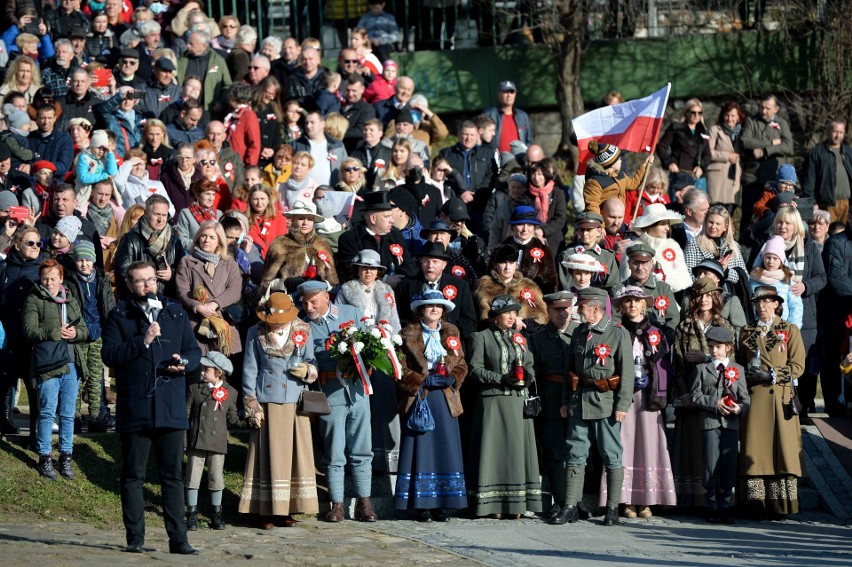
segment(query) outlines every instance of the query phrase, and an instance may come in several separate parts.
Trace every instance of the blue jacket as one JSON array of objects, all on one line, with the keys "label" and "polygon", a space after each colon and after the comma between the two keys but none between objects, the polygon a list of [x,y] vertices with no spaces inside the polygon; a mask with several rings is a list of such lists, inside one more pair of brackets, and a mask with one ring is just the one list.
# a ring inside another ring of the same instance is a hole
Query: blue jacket
[{"label": "blue jacket", "polygon": [[179,303],[165,298],[161,295],[157,298],[164,304],[156,319],[161,329],[159,340],[146,347],[143,342],[149,323],[145,314],[132,299],[119,301],[103,328],[102,360],[105,364],[116,369],[117,405],[116,409],[117,433],[129,433],[153,428],[188,429],[188,417],[186,409],[186,382],[184,373],[176,374],[169,373],[162,368],[174,353],[187,359],[186,372],[192,372],[198,368],[201,354],[187,314]]},{"label": "blue jacket", "polygon": [[[43,36],[38,38],[39,40],[37,49],[38,53],[38,64],[43,65],[51,58],[55,55],[54,45],[49,34]],[[14,41],[21,32],[17,25],[13,25],[2,34],[2,39],[10,54],[18,53],[19,49]]]},{"label": "blue jacket", "polygon": [[[284,358],[268,356],[263,350],[258,338],[258,325],[248,330],[244,351],[243,374],[242,388],[245,397],[254,396],[261,403],[274,403],[278,404],[297,403],[300,399],[302,390],[308,386],[303,381],[290,375],[288,368],[292,355]],[[305,363],[316,365],[314,353],[316,342],[312,336],[310,327],[301,320],[295,319],[291,324],[291,337],[297,330],[301,330],[307,334],[307,342],[301,354]],[[287,345],[292,347],[292,338]]]},{"label": "blue jacket", "polygon": [[[524,111],[515,107],[513,113],[518,130],[520,141],[529,147],[533,142],[533,135],[528,114]],[[483,114],[496,121],[496,132],[494,140],[499,143],[501,133],[503,112],[501,108],[494,107],[486,109]]]},{"label": "blue jacket", "polygon": [[[353,320],[358,328],[363,328],[360,320],[362,315],[359,309],[350,305],[330,305],[329,312],[321,324],[311,321],[310,325],[314,351],[317,353],[317,367],[320,373],[337,370],[337,362],[325,348],[325,342],[332,333],[339,330],[340,325]],[[359,378],[347,378],[341,384],[341,379],[333,378],[320,386],[326,395],[330,406],[341,406],[349,404],[366,397],[363,386]]]},{"label": "blue jacket", "polygon": [[71,167],[74,157],[74,148],[72,139],[67,133],[55,129],[50,135],[45,136],[39,131],[31,132],[27,139],[30,150],[34,152],[33,162],[40,160],[46,160],[52,162],[57,168],[54,177],[59,180],[63,179],[65,175]]},{"label": "blue jacket", "polygon": [[[117,110],[122,97],[120,92],[94,107],[94,113],[103,120],[108,129],[116,134],[116,155],[123,158],[128,150],[141,145],[144,120],[142,113],[137,110],[134,112],[135,118],[132,122],[118,115]],[[125,133],[127,137],[125,148]]]},{"label": "blue jacket", "polygon": [[100,160],[96,160],[94,156],[87,151],[83,151],[78,157],[76,168],[76,174],[79,184],[84,185],[92,185],[101,181],[107,180],[118,174],[118,168],[116,162],[115,155],[112,151],[105,154],[105,163]]}]

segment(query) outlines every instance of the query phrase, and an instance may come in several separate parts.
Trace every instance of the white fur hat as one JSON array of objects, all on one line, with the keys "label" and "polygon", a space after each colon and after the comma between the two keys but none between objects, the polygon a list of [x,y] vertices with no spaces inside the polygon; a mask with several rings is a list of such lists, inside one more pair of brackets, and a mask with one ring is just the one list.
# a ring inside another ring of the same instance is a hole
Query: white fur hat
[{"label": "white fur hat", "polygon": [[595,273],[599,273],[604,271],[603,265],[591,255],[580,253],[569,255],[567,259],[562,262],[562,265],[569,270],[577,270]]}]

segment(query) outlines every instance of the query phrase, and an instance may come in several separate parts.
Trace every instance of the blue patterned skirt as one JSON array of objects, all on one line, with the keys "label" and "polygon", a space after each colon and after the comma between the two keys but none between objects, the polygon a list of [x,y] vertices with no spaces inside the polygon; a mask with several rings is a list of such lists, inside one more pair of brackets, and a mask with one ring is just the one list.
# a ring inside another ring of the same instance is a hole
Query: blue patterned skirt
[{"label": "blue patterned skirt", "polygon": [[440,390],[430,390],[427,400],[436,424],[434,431],[423,433],[414,433],[405,426],[407,416],[400,416],[402,435],[394,503],[395,509],[462,509],[467,507],[467,502],[458,418],[452,416],[444,393]]}]

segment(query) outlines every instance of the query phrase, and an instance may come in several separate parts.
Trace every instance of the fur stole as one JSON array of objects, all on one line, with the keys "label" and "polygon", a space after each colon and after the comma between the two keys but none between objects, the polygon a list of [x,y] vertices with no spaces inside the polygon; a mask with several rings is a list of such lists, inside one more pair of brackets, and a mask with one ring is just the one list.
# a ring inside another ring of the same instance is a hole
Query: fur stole
[{"label": "fur stole", "polygon": [[[403,340],[402,350],[405,356],[403,360],[403,377],[397,384],[400,391],[399,411],[402,416],[406,415],[428,372],[428,363],[424,355],[425,347],[422,334],[421,322],[407,324],[401,332],[401,336]],[[449,336],[460,337],[459,329],[453,324],[443,321],[440,333],[442,346],[448,351],[445,360],[449,373],[456,379],[454,385],[443,389],[452,417],[457,417],[463,412],[459,392],[468,371],[463,352],[460,348],[457,355],[446,345],[446,341]]]},{"label": "fur stole", "polygon": [[[310,263],[316,266],[319,277],[333,286],[338,284],[339,280],[335,269],[333,252],[327,241],[322,237],[313,232],[304,237],[290,233],[278,237],[270,244],[266,257],[263,281],[270,281],[277,278],[284,280],[302,276]],[[318,255],[323,250],[328,256],[327,263],[319,259]]]},{"label": "fur stole", "polygon": [[[388,294],[395,295],[391,287],[382,282],[378,281],[373,285],[372,296],[377,306],[376,320],[387,320],[391,325],[394,333],[399,333],[401,328],[398,312],[395,307],[396,301],[394,295],[393,302],[388,300]],[[338,304],[347,304],[357,307],[361,314],[371,311],[368,307],[367,296],[360,281],[356,279],[344,283],[339,290],[336,300]]]},{"label": "fur stole", "polygon": [[[504,284],[498,280],[493,273],[481,278],[475,291],[480,320],[487,320],[491,303],[496,296],[502,294],[511,294],[521,306],[519,315],[522,320],[533,319],[542,325],[548,322],[546,305],[543,300],[541,289],[531,280],[523,276],[521,272],[517,271],[508,285]],[[531,307],[521,294],[525,288],[531,290],[534,296],[533,302],[535,307]]]}]

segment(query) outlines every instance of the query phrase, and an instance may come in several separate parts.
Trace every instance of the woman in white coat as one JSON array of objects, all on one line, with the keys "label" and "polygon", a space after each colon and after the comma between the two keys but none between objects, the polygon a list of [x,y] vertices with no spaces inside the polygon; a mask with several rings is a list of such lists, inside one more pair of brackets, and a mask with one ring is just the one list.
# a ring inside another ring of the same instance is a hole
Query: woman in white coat
[{"label": "woman in white coat", "polygon": [[[634,220],[634,228],[642,231],[639,239],[655,250],[655,274],[657,278],[662,280],[669,284],[675,293],[688,288],[692,285],[692,278],[685,262],[684,252],[678,243],[670,237],[671,225],[683,222],[682,218],[678,213],[666,209],[664,204],[654,203],[645,206],[643,215]],[[623,262],[621,269],[621,278],[623,282],[630,274],[627,262]]]}]

